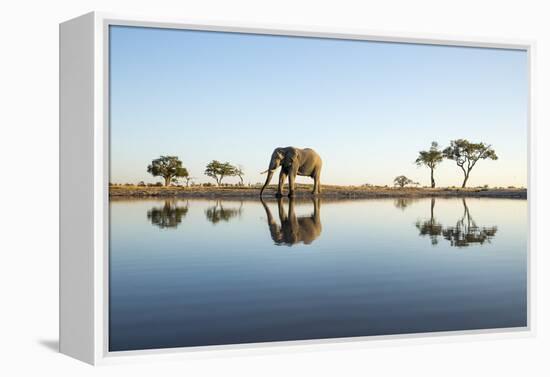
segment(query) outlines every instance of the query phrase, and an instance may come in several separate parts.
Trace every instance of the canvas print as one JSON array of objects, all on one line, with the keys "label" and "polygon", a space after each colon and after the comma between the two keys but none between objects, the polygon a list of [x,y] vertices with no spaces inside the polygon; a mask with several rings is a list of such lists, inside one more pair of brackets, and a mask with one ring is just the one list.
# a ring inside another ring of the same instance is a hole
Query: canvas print
[{"label": "canvas print", "polygon": [[527,327],[528,243],[527,161],[528,149],[528,56],[525,50],[437,45],[124,26],[109,27],[109,107],[110,177],[108,342],[110,351],[121,351],[183,347],[518,328]]}]

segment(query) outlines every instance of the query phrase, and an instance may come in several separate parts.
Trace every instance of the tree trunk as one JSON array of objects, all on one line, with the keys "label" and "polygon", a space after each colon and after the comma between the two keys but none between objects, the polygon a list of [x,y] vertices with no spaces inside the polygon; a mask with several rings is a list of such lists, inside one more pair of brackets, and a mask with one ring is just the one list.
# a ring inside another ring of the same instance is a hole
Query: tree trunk
[{"label": "tree trunk", "polygon": [[434,172],[434,170],[435,169],[431,168],[431,187],[434,188],[435,188]]},{"label": "tree trunk", "polygon": [[164,177],[165,181],[165,185],[166,187],[169,186],[171,179],[171,177]]},{"label": "tree trunk", "polygon": [[467,183],[467,181],[469,177],[469,173],[465,174],[464,180],[462,186],[462,188],[465,188]]}]

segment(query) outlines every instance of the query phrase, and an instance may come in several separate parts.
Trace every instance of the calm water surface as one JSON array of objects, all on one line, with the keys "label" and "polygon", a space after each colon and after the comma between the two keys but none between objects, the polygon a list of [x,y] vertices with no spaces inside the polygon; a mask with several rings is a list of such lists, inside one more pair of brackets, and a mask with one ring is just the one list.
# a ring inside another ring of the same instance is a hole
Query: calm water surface
[{"label": "calm water surface", "polygon": [[110,351],[174,347],[443,331],[526,326],[527,236],[527,200],[470,199],[396,199],[337,201],[295,201],[181,200],[116,200],[111,202],[110,243]]}]

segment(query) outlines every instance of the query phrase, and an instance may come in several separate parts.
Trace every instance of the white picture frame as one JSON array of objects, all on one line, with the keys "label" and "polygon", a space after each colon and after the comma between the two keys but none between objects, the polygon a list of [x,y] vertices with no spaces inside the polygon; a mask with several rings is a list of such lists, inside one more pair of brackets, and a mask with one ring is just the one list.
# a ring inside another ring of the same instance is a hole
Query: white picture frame
[{"label": "white picture frame", "polygon": [[[177,358],[259,352],[286,352],[301,349],[321,349],[325,347],[362,347],[390,343],[420,343],[428,341],[467,340],[501,337],[530,336],[534,335],[533,268],[535,258],[534,231],[534,214],[537,198],[534,171],[534,127],[531,115],[533,111],[533,55],[536,47],[534,41],[484,38],[467,38],[406,33],[371,32],[363,30],[332,29],[301,26],[261,25],[220,22],[214,23],[184,20],[176,20],[92,12],[60,24],[60,352],[91,364],[102,364],[144,359]],[[527,324],[525,328],[482,330],[346,338],[237,345],[193,347],[151,350],[108,352],[108,265],[109,229],[108,225],[109,185],[108,179],[109,159],[109,99],[108,57],[109,45],[108,31],[110,25],[120,25],[297,36],[476,47],[519,49],[527,51],[529,64],[528,177],[529,206]]]}]

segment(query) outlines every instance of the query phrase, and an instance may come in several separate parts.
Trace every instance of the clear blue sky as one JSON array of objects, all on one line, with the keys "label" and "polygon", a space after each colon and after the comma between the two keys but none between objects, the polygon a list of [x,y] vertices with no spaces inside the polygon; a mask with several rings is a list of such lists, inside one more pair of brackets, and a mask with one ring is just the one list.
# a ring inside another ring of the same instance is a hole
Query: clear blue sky
[{"label": "clear blue sky", "polygon": [[[244,166],[246,182],[262,182],[266,178],[258,173],[266,169],[272,150],[279,146],[309,147],[318,151],[324,162],[322,182],[326,184],[392,184],[393,177],[403,174],[425,185],[429,185],[429,169],[414,166],[418,150],[429,148],[432,139],[446,147],[450,139],[463,138],[491,143],[500,160],[479,162],[471,175],[469,185],[527,185],[527,129],[528,69],[526,51],[371,42],[129,27],[111,27],[111,182],[157,182],[145,170],[151,160],[161,155],[178,155],[197,182],[213,181],[202,174],[206,164],[214,159]],[[436,183],[441,186],[461,184],[462,173],[453,162],[446,160],[436,169]]]}]

